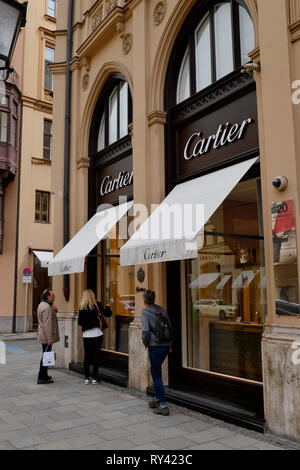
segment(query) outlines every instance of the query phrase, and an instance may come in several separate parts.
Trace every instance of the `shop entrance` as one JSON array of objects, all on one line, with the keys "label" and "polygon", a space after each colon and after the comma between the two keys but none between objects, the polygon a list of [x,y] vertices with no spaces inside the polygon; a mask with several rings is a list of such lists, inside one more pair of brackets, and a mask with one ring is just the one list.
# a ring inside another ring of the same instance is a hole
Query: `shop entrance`
[{"label": "shop entrance", "polygon": [[[204,244],[199,236],[198,258],[171,264],[168,268],[168,311],[174,315],[176,338],[170,363],[170,386],[175,390],[198,396],[198,401],[209,402],[215,413],[219,407],[240,418],[259,423],[263,421],[263,398],[261,344],[264,322],[266,315],[266,291],[264,257],[264,244],[262,228],[260,186],[260,178],[253,178],[239,183],[204,227]],[[174,289],[175,282],[178,288]]]}]

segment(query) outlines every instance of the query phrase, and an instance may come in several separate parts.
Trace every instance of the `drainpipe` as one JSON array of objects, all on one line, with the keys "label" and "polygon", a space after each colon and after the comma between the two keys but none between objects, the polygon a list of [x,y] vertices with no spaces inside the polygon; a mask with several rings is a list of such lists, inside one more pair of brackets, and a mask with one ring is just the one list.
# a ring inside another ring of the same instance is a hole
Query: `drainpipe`
[{"label": "drainpipe", "polygon": [[21,101],[20,121],[19,132],[19,150],[18,173],[18,182],[17,203],[16,226],[16,234],[15,257],[15,270],[14,291],[14,295],[13,316],[12,333],[16,333],[16,314],[17,294],[18,282],[17,284],[18,278],[18,262],[19,240],[19,236],[20,202],[20,197],[21,175],[21,167],[22,145],[23,119],[23,101]]},{"label": "drainpipe", "polygon": [[[74,5],[73,0],[69,0],[68,7],[68,20],[67,43],[66,77],[66,96],[65,119],[65,138],[64,161],[64,229],[64,247],[69,241],[69,183],[70,177],[69,173],[70,169],[70,128],[71,116],[70,112],[71,106],[71,72],[70,63],[72,56],[72,33],[73,13]],[[69,275],[64,275],[63,290],[66,301],[69,301],[70,295],[70,280]]]}]

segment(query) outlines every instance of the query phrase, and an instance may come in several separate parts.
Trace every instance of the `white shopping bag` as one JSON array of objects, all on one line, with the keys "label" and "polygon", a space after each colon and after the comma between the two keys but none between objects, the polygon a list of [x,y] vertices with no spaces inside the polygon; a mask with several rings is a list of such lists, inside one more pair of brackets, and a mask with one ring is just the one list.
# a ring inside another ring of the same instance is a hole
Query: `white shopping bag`
[{"label": "white shopping bag", "polygon": [[47,351],[43,353],[43,366],[46,367],[51,366],[55,366],[55,355],[54,351]]}]

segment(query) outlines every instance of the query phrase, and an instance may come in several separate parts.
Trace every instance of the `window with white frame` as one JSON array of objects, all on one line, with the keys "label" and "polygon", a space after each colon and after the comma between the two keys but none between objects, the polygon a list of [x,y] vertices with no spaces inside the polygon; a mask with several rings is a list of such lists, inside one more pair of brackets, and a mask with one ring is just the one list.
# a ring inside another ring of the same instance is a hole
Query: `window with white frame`
[{"label": "window with white frame", "polygon": [[55,18],[56,18],[57,12],[57,0],[47,0],[47,14],[52,17]]},{"label": "window with white frame", "polygon": [[45,90],[52,91],[53,91],[53,77],[50,68],[50,64],[54,63],[55,50],[54,48],[46,45],[45,48],[45,65],[44,82],[44,86]]}]

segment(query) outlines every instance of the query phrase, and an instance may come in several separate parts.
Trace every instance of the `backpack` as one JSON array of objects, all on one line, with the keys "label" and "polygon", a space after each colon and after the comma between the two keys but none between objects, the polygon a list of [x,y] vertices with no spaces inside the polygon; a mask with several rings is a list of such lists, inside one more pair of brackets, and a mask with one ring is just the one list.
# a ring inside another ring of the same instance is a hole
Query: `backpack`
[{"label": "backpack", "polygon": [[156,315],[156,322],[155,331],[151,328],[150,328],[153,333],[155,334],[158,344],[161,344],[171,342],[173,338],[173,333],[169,320],[166,318],[160,310]]}]

